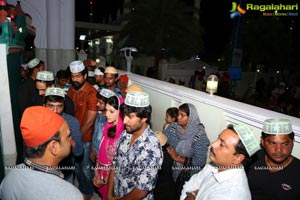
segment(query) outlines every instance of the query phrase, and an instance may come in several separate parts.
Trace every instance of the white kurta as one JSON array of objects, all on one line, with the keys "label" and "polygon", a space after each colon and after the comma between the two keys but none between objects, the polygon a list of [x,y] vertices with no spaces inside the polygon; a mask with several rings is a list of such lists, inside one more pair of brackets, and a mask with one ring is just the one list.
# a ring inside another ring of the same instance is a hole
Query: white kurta
[{"label": "white kurta", "polygon": [[189,181],[185,183],[181,195],[180,200],[184,200],[186,197],[186,192],[190,192],[198,190],[198,193],[195,200],[221,200],[219,199],[226,200],[251,200],[251,196],[246,175],[243,167],[239,168],[231,169],[225,171],[219,172],[217,168],[209,164],[208,164],[197,174],[193,175]]}]

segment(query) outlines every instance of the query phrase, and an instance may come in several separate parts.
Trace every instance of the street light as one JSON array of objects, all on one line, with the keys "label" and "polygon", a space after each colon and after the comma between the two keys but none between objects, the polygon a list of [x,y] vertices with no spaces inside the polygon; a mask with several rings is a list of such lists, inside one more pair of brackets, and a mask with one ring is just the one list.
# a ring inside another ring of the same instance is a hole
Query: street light
[{"label": "street light", "polygon": [[133,59],[133,55],[132,57],[131,52],[137,52],[137,49],[134,47],[125,47],[119,50],[122,52],[124,52],[124,55],[126,59],[127,63],[127,72],[131,72],[131,63]]},{"label": "street light", "polygon": [[79,52],[78,53],[79,60],[83,61],[87,59],[87,55],[84,50],[84,44],[86,37],[86,35],[81,35],[80,34],[79,39],[81,43],[81,48]]}]

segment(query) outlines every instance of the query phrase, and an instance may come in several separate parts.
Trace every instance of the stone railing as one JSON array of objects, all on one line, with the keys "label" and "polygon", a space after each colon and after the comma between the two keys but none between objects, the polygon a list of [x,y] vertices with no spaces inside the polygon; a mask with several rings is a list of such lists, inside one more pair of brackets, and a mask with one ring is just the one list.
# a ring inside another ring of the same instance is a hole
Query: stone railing
[{"label": "stone railing", "polygon": [[134,74],[129,74],[130,79],[135,83],[140,84],[150,96],[150,101],[153,108],[152,119],[152,130],[161,130],[165,121],[165,113],[166,109],[173,106],[177,106],[183,103],[191,103],[196,106],[202,123],[204,124],[209,137],[210,141],[214,141],[222,130],[229,124],[234,124],[241,123],[249,125],[256,134],[258,141],[260,138],[261,130],[264,120],[270,118],[285,118],[291,120],[295,134],[295,145],[292,153],[299,158],[300,156],[300,119],[254,106],[239,102],[217,96],[210,96],[206,93],[166,82]]}]

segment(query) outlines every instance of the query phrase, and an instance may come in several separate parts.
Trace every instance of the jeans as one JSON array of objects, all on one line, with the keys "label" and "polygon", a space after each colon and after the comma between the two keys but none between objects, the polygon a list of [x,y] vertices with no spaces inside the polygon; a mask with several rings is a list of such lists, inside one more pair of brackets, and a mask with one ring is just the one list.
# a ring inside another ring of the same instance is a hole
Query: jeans
[{"label": "jeans", "polygon": [[81,192],[82,193],[88,196],[92,195],[94,193],[94,189],[93,182],[92,180],[94,175],[93,166],[94,165],[92,161],[91,161],[89,157],[91,152],[92,144],[91,142],[83,142],[84,150],[82,158],[79,160],[77,159],[75,163],[76,167],[75,172],[75,174],[78,180],[79,185],[79,189]]}]

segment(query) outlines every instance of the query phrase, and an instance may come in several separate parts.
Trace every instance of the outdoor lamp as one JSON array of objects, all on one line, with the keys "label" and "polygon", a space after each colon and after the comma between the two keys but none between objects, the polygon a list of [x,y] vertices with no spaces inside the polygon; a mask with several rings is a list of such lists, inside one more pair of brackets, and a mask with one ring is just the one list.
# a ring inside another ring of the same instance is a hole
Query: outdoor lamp
[{"label": "outdoor lamp", "polygon": [[206,89],[206,90],[210,95],[210,96],[214,95],[212,94],[217,92],[218,84],[218,79],[216,75],[210,75],[207,80]]},{"label": "outdoor lamp", "polygon": [[132,52],[137,52],[137,49],[134,47],[125,47],[119,50],[122,52],[124,52],[124,55],[127,62],[127,72],[131,72],[131,63],[133,59],[133,57],[131,53]]}]

